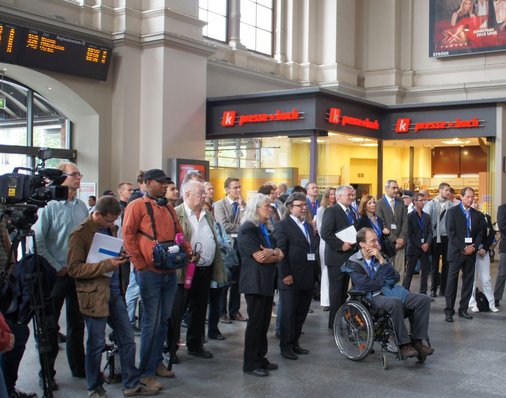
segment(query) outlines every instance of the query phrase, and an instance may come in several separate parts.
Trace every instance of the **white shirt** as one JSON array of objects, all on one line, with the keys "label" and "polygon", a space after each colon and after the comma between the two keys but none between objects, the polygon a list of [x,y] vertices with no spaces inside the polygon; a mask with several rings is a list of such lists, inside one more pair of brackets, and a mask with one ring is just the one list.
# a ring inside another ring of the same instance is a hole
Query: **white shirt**
[{"label": "white shirt", "polygon": [[205,210],[200,210],[200,215],[198,219],[196,213],[191,210],[184,202],[184,209],[190,223],[192,232],[191,235],[191,245],[193,249],[201,250],[200,255],[200,259],[197,266],[210,266],[214,261],[217,243],[216,242],[213,234],[205,215]]}]

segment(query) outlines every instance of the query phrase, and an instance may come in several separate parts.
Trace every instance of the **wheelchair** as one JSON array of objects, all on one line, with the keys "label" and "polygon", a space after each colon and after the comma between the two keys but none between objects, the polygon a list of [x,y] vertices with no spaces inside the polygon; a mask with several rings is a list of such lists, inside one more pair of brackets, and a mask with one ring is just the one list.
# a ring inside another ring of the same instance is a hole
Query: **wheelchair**
[{"label": "wheelchair", "polygon": [[[354,361],[360,361],[364,359],[375,352],[373,348],[375,342],[379,343],[381,349],[383,369],[387,369],[389,365],[388,357],[387,353],[394,354],[398,361],[406,359],[401,353],[399,347],[398,338],[394,328],[392,320],[387,312],[379,308],[369,299],[365,297],[366,292],[352,290],[348,292],[349,298],[341,307],[336,314],[333,327],[334,338],[337,346],[341,354],[347,358]],[[426,356],[420,354],[417,356],[419,364],[425,362]],[[413,314],[406,314],[407,317],[412,319]]]}]

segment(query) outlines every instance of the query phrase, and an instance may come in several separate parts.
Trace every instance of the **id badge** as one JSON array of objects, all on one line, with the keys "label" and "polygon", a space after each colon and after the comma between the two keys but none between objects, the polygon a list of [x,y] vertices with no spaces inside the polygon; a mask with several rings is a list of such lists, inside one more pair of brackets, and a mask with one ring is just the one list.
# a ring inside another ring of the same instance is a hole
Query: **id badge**
[{"label": "id badge", "polygon": [[316,261],[315,253],[307,253],[307,260],[310,261]]},{"label": "id badge", "polygon": [[396,230],[397,228],[396,224],[394,222],[392,225],[391,223],[390,229],[392,230]]},{"label": "id badge", "polygon": [[473,243],[472,238],[473,237],[466,237],[465,239],[465,243],[467,244],[471,244]]},{"label": "id badge", "polygon": [[425,239],[423,238],[421,238],[421,243],[424,244],[425,243]]}]

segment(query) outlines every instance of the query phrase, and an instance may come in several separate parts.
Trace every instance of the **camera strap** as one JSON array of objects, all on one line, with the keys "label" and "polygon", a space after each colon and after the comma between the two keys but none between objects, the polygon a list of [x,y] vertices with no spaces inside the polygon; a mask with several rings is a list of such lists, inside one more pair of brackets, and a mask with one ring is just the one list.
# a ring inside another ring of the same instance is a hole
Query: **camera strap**
[{"label": "camera strap", "polygon": [[[153,232],[153,236],[150,235],[142,231],[139,231],[139,233],[156,242],[158,242],[154,214],[152,204],[149,202],[144,202],[146,206],[147,212],[151,220],[152,228]],[[171,211],[168,207],[168,205],[162,206],[166,208],[170,215],[173,221],[174,225],[174,230],[176,234],[177,232],[176,221]]]}]

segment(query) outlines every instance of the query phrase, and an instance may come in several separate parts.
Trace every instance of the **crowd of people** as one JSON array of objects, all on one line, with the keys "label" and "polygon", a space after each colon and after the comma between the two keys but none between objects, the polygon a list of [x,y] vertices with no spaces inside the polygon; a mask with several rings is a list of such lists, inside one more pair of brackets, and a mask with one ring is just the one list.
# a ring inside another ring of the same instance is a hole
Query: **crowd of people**
[{"label": "crowd of people", "polygon": [[[197,172],[187,174],[179,191],[175,184],[161,169],[153,169],[138,173],[136,189],[131,182],[120,182],[116,192],[107,189],[98,199],[90,197],[87,205],[76,196],[82,176],[75,163],[65,163],[59,166],[66,176],[63,185],[68,187],[67,201],[52,201],[38,212],[38,221],[33,225],[38,252],[55,271],[54,283],[48,295],[47,336],[49,347],[45,372],[39,374],[42,386],[46,383],[53,391],[59,389],[55,367],[59,342],[64,339],[71,376],[85,379],[89,398],[107,397],[101,363],[106,340],[106,324],[113,329],[111,339],[118,348],[124,396],[156,395],[164,387],[159,378],[175,377],[172,365],[179,362],[178,351],[180,339],[185,341],[188,355],[210,360],[215,355],[204,346],[207,320],[207,338],[222,341],[226,339],[219,329],[219,323],[245,322],[243,371],[251,376],[266,377],[279,366],[268,360],[268,330],[275,307],[280,354],[290,361],[310,354],[301,344],[302,329],[312,301],[317,296],[323,309],[329,313],[328,327],[332,328],[337,311],[346,300],[349,286],[364,291],[375,304],[389,313],[397,333],[401,353],[406,357],[431,355],[435,349],[427,345],[430,305],[438,294],[445,297],[444,320],[453,323],[459,273],[464,275],[457,315],[464,319],[472,319],[470,312],[480,311],[475,293],[476,281],[480,284],[491,312],[497,312],[506,281],[506,240],[499,245],[501,256],[495,291],[490,278],[490,251],[495,244],[495,231],[490,216],[479,211],[473,187],[463,187],[458,200],[449,184],[441,182],[437,195],[431,199],[426,190],[401,192],[396,180],[387,180],[380,200],[364,191],[359,201],[353,186],[326,187],[320,201],[318,186],[314,181],[288,190],[286,184],[265,183],[245,201],[239,178],[228,177],[224,183],[225,197],[215,201],[215,187]],[[19,314],[3,307],[0,316],[0,397],[23,398],[38,396],[16,389],[17,373],[29,333],[28,325],[19,322]],[[93,261],[92,246],[97,233],[122,239],[123,250]],[[6,224],[3,219],[0,228],[0,261],[9,265],[11,274],[16,267],[14,254],[9,257],[10,244]],[[506,234],[506,204],[499,207],[497,221],[501,234]],[[64,302],[66,313],[66,335],[60,334],[59,319]],[[414,314],[410,335],[403,320],[406,309]],[[420,274],[419,292],[414,292],[411,285],[415,272]],[[140,353],[137,361],[135,336],[140,336]],[[241,312],[241,293],[247,308]],[[180,336],[182,324],[186,329],[186,337]]]}]

